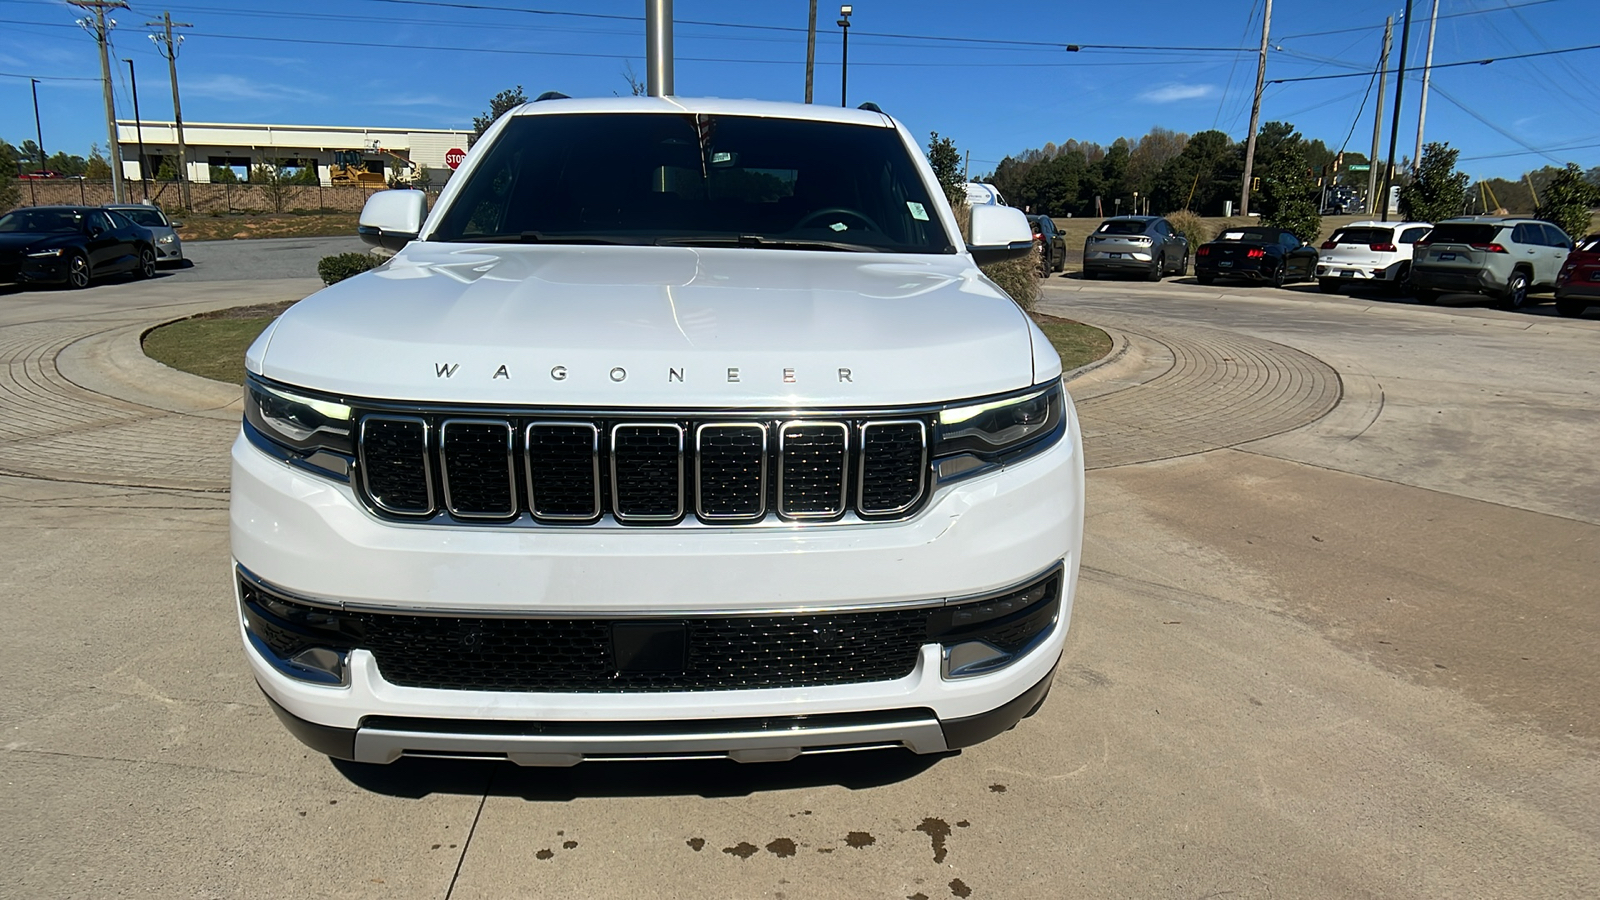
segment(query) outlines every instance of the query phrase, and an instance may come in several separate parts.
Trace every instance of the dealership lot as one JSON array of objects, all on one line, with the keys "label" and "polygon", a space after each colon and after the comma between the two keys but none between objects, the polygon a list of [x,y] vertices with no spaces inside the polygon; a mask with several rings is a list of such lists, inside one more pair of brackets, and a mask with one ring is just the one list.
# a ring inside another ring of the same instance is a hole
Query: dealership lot
[{"label": "dealership lot", "polygon": [[1317,293],[1314,284],[1281,289],[1049,279],[1040,310],[1104,326],[1119,335],[1117,356],[1071,382],[1085,426],[1090,495],[1082,590],[1055,690],[1039,714],[1010,733],[951,758],[825,756],[784,765],[646,764],[550,770],[409,760],[381,770],[336,766],[304,749],[274,721],[244,667],[229,588],[225,449],[236,428],[235,392],[162,371],[136,354],[137,334],[153,323],[200,310],[304,296],[314,281],[275,278],[338,248],[301,240],[249,278],[206,280],[243,270],[219,258],[147,283],[0,295],[0,580],[9,626],[0,637],[0,806],[14,812],[0,839],[2,895],[341,896],[1143,896],[1325,897],[1580,896],[1600,880],[1600,731],[1591,700],[1600,686],[1600,612],[1593,599],[1600,576],[1600,416],[1600,321]]}]

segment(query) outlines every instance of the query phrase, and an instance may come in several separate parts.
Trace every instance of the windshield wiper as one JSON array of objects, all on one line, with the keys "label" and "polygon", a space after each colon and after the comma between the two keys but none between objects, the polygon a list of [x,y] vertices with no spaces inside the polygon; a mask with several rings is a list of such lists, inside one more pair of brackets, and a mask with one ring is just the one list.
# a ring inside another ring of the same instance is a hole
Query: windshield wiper
[{"label": "windshield wiper", "polygon": [[518,233],[511,233],[491,235],[467,236],[453,238],[448,242],[574,244],[585,245],[643,245],[645,241],[638,239],[623,238],[607,235],[587,234],[549,233],[535,231],[526,231]]},{"label": "windshield wiper", "polygon": [[889,252],[881,249],[840,242],[770,238],[759,235],[742,234],[738,235],[711,235],[687,237],[661,238],[653,242],[658,246],[731,246],[773,249],[822,250],[846,252]]}]

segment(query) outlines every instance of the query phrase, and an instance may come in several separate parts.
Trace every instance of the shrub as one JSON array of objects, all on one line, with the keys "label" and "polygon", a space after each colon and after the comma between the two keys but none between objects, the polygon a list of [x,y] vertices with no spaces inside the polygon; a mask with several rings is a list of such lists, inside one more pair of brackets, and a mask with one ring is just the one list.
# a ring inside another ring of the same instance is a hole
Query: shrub
[{"label": "shrub", "polygon": [[1591,217],[1590,208],[1600,204],[1600,189],[1584,180],[1582,172],[1576,164],[1568,163],[1545,190],[1534,216],[1556,225],[1575,240],[1584,236],[1589,229]]},{"label": "shrub", "polygon": [[1205,223],[1201,216],[1190,210],[1180,210],[1165,217],[1172,228],[1187,239],[1192,254],[1195,248],[1211,241],[1215,235],[1213,229]]},{"label": "shrub", "polygon": [[1459,150],[1450,148],[1448,143],[1427,143],[1415,177],[1399,191],[1400,214],[1407,220],[1436,223],[1460,214],[1465,205],[1469,174],[1455,171],[1455,164],[1459,156]]},{"label": "shrub", "polygon": [[1025,311],[1031,312],[1040,294],[1040,254],[1037,244],[1030,253],[1023,257],[983,266],[981,271],[1001,288]]},{"label": "shrub", "polygon": [[318,264],[318,274],[327,286],[333,284],[381,265],[385,260],[366,253],[350,252],[323,257]]}]

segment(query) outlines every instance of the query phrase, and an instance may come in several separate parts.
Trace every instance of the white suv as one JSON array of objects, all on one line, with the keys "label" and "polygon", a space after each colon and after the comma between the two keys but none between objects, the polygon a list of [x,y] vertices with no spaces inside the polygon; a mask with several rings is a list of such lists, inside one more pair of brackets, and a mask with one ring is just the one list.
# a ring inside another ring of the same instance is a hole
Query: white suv
[{"label": "white suv", "polygon": [[1338,228],[1321,246],[1317,260],[1316,273],[1321,293],[1336,293],[1352,285],[1376,285],[1402,291],[1408,288],[1415,245],[1429,233],[1433,226],[1424,222],[1399,222],[1361,221]]},{"label": "white suv", "polygon": [[747,761],[895,745],[924,754],[968,746],[1009,728],[1043,702],[1067,634],[1082,541],[1082,440],[1056,352],[1027,316],[977,268],[978,260],[1027,254],[1032,232],[1017,209],[975,207],[968,246],[931,170],[904,126],[874,110],[674,98],[557,99],[528,103],[490,128],[425,217],[420,191],[380,192],[361,215],[364,236],[399,251],[385,266],[331,286],[291,308],[247,352],[246,418],[233,449],[232,543],[241,629],[253,674],[290,731],[329,756],[381,764],[408,755],[509,759],[521,764],[568,765],[590,758],[721,756]]}]

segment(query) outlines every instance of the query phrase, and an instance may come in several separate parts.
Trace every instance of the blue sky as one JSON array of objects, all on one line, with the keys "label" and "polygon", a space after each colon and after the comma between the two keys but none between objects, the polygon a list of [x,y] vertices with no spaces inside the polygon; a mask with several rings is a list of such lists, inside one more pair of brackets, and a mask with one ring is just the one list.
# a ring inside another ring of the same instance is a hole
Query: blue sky
[{"label": "blue sky", "polygon": [[[221,4],[132,0],[113,33],[116,55],[136,60],[144,118],[171,117],[166,65],[142,25],[170,8],[175,20],[193,23],[178,61],[185,120],[430,127],[467,126],[496,91],[520,83],[531,97],[547,89],[587,97],[627,91],[625,67],[643,76],[643,0],[523,0],[523,10],[451,7],[510,7],[509,0],[242,0]],[[864,0],[854,3],[849,79],[851,105],[871,99],[922,136],[935,129],[971,153],[973,175],[990,170],[1006,154],[1073,138],[1106,143],[1159,126],[1190,133],[1215,127],[1242,139],[1247,128],[1262,0],[1147,0],[1142,5]],[[1436,69],[1428,105],[1427,140],[1450,140],[1473,175],[1514,177],[1529,168],[1571,160],[1587,168],[1600,164],[1600,95],[1593,90],[1600,50],[1508,61],[1509,55],[1600,44],[1597,0],[1441,0],[1435,64],[1499,56],[1500,62]],[[804,83],[806,0],[676,0],[677,93],[800,101]],[[82,13],[59,0],[0,0],[0,73],[38,77],[45,148],[82,154],[106,138],[96,56],[92,38],[71,23]],[[1384,17],[1403,10],[1403,0],[1276,0],[1267,79],[1366,73],[1376,66]],[[1371,77],[1362,76],[1267,85],[1262,120],[1288,119],[1309,136],[1365,152],[1372,139],[1372,99],[1356,121]],[[841,53],[836,2],[819,3],[816,101],[838,103]],[[15,144],[35,135],[28,79],[0,76],[0,136]],[[1407,75],[1398,157],[1414,151],[1420,72]],[[1421,66],[1430,0],[1416,0],[1410,66]],[[131,118],[126,65],[117,65],[118,116]],[[1399,23],[1391,65],[1399,61]]]}]

